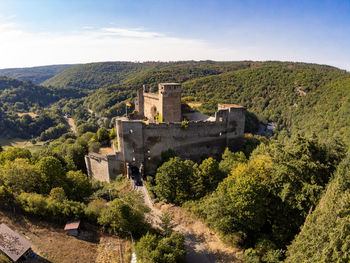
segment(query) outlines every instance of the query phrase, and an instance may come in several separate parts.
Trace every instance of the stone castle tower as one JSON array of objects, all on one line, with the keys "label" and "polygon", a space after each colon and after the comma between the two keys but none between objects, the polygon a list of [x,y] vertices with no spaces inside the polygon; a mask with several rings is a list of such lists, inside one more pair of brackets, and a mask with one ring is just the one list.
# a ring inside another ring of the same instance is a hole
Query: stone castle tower
[{"label": "stone castle tower", "polygon": [[181,109],[181,84],[175,83],[160,83],[158,86],[158,93],[151,93],[146,85],[143,85],[143,89],[138,90],[137,95],[135,102],[135,109],[138,113],[141,118],[146,118],[150,123],[154,123],[157,119],[159,123],[160,122],[179,122],[182,120]]}]

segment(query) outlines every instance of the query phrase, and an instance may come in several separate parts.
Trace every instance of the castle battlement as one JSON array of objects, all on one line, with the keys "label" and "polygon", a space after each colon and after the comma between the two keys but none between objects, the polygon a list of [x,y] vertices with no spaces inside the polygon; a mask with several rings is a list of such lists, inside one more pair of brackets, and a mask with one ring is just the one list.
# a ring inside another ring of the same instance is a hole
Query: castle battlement
[{"label": "castle battlement", "polygon": [[[197,117],[203,118],[197,120],[182,122],[181,107],[181,85],[177,83],[159,83],[159,93],[150,93],[147,86],[145,86],[137,92],[138,97],[135,101],[135,107],[139,114],[140,120],[129,120],[122,118],[117,119],[116,124],[116,128],[118,143],[118,152],[112,156],[103,156],[92,154],[86,156],[86,161],[89,175],[100,180],[106,180],[106,176],[100,174],[104,172],[109,174],[109,178],[113,178],[118,174],[130,170],[126,167],[135,167],[139,169],[141,173],[149,174],[153,174],[161,160],[161,153],[169,149],[173,150],[178,157],[198,161],[209,156],[220,157],[227,146],[232,150],[239,149],[243,140],[245,120],[245,107],[233,104],[219,104],[215,117],[211,117],[203,115]],[[147,122],[143,121],[145,118]]]}]

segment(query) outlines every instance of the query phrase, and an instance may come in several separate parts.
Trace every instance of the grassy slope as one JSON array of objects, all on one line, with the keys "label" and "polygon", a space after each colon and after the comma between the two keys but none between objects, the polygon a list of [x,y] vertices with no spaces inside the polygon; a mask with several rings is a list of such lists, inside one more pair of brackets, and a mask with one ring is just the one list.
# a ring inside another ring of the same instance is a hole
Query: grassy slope
[{"label": "grassy slope", "polygon": [[57,74],[70,67],[74,65],[51,65],[49,66],[30,67],[26,68],[16,68],[0,69],[0,75],[6,76],[10,78],[20,79],[21,80],[26,81],[30,81],[36,84],[39,84],[44,81],[51,78]]}]

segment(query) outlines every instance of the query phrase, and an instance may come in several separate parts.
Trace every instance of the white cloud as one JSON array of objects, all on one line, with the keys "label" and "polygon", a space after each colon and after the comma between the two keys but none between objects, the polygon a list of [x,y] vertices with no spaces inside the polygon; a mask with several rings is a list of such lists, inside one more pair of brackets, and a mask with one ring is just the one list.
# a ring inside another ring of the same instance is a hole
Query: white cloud
[{"label": "white cloud", "polygon": [[97,29],[86,27],[81,31],[77,32],[61,33],[54,32],[38,33],[26,32],[13,23],[4,22],[0,20],[0,68],[11,67],[19,67],[41,65],[69,63],[80,63],[102,61],[115,61],[119,60],[128,61],[158,61],[214,59],[227,59],[226,55],[228,50],[210,48],[206,42],[200,40],[171,37],[155,32],[151,32],[140,29],[130,29],[114,27],[109,27]]},{"label": "white cloud", "polygon": [[217,40],[215,44],[197,39],[193,39],[174,37],[140,28],[126,28],[112,27],[96,28],[88,26],[79,31],[65,33],[53,32],[47,32],[39,33],[27,32],[8,19],[0,16],[0,68],[19,67],[56,64],[97,62],[102,61],[166,61],[189,60],[277,60],[300,61],[335,65],[349,70],[350,66],[347,60],[308,49],[292,49],[282,44],[258,43],[252,39],[241,37],[230,41],[223,36],[224,41]]}]

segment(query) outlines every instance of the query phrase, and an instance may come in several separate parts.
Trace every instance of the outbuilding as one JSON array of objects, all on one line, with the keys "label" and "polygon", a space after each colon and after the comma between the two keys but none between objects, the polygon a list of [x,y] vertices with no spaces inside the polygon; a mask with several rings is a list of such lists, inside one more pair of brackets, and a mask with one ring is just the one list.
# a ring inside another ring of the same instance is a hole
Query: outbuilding
[{"label": "outbuilding", "polygon": [[0,253],[1,253],[8,257],[11,261],[16,262],[20,259],[24,259],[30,257],[32,254],[31,246],[30,242],[21,236],[4,224],[0,224]]},{"label": "outbuilding", "polygon": [[80,229],[80,220],[76,221],[71,221],[66,223],[64,230],[66,231],[67,235],[73,236],[77,237],[79,235]]}]

